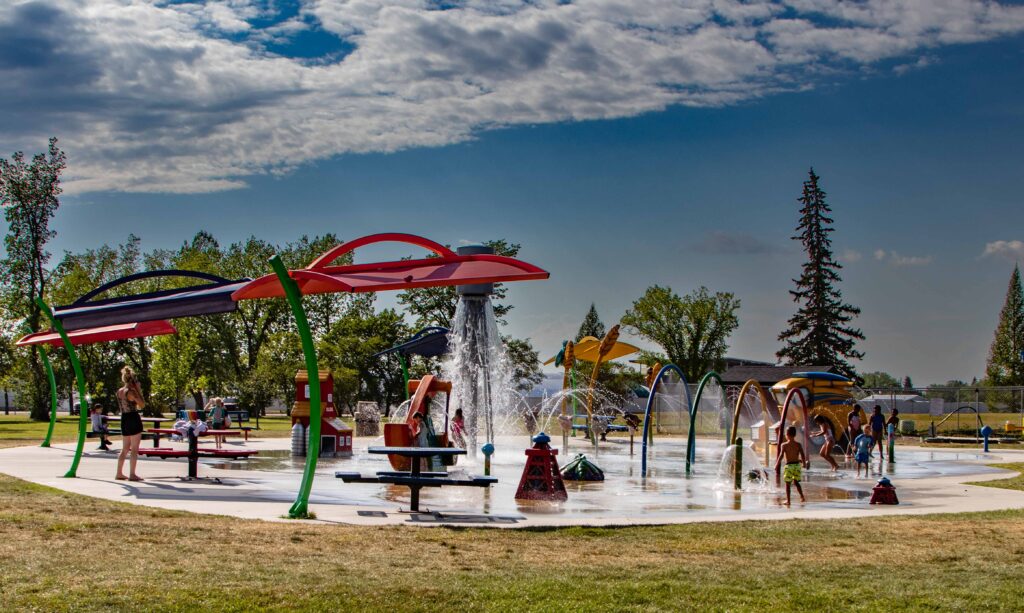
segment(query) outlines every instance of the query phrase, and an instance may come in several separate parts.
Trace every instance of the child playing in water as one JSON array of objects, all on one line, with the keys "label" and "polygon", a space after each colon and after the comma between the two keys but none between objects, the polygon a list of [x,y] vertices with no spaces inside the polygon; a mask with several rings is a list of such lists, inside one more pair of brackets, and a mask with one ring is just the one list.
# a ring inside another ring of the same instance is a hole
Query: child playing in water
[{"label": "child playing in water", "polygon": [[890,439],[894,437],[899,427],[900,418],[898,417],[899,413],[898,409],[894,408],[890,411],[890,415],[886,422],[886,428]]},{"label": "child playing in water", "polygon": [[857,437],[854,441],[855,457],[857,465],[857,476],[859,477],[862,464],[864,468],[865,477],[869,476],[869,463],[873,440],[870,426],[867,426],[864,432]]},{"label": "child playing in water", "polygon": [[816,415],[813,421],[818,425],[819,430],[811,435],[814,436],[824,436],[824,442],[820,450],[819,455],[829,463],[833,472],[838,470],[838,465],[832,457],[831,450],[835,444],[835,440],[831,423],[827,418],[822,415]]},{"label": "child playing in water", "polygon": [[806,458],[804,450],[801,444],[795,440],[797,429],[791,425],[786,431],[786,437],[775,465],[775,470],[778,471],[782,458],[787,459],[784,471],[784,478],[786,485],[786,505],[791,506],[791,485],[795,484],[802,502],[806,502],[800,482],[802,477],[802,466],[807,465],[809,468],[809,462]]},{"label": "child playing in water", "polygon": [[871,416],[869,420],[870,429],[872,434],[872,448],[877,445],[879,453],[880,459],[884,459],[884,445],[883,441],[885,437],[886,425],[885,419],[882,413],[882,409],[880,405],[875,405]]},{"label": "child playing in water", "polygon": [[460,448],[464,448],[466,443],[464,433],[465,435],[465,424],[463,410],[460,408],[456,410],[451,426],[451,430],[454,444]]}]

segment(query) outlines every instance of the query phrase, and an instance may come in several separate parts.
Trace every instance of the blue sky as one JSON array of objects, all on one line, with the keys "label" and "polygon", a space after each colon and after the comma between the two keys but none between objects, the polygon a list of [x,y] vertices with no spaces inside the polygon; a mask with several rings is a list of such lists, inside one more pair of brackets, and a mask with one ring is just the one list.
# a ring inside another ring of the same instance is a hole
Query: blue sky
[{"label": "blue sky", "polygon": [[[522,257],[551,271],[550,281],[514,285],[509,332],[530,337],[545,355],[573,332],[592,300],[607,323],[614,322],[647,286],[658,282],[683,294],[701,285],[738,294],[743,304],[729,354],[772,360],[778,333],[794,309],[787,292],[803,258],[791,236],[801,184],[813,164],[836,212],[835,248],[845,263],[843,295],[862,310],[864,370],[885,370],[924,383],[980,375],[1013,261],[1024,254],[1021,165],[1024,136],[1024,14],[1018,5],[949,0],[899,3],[808,0],[799,2],[582,3],[567,8],[545,3],[451,3],[444,12],[415,1],[353,14],[350,3],[206,2],[122,7],[106,17],[98,1],[87,23],[71,2],[20,3],[0,10],[0,34],[20,33],[19,54],[0,54],[0,75],[17,82],[19,96],[0,104],[0,151],[39,150],[52,133],[70,150],[69,188],[56,222],[55,253],[119,242],[134,231],[148,248],[176,246],[202,228],[226,242],[252,235],[284,243],[304,233],[331,231],[346,239],[381,231],[408,231],[449,243],[504,238],[523,244]],[[66,45],[55,34],[75,24],[80,39]],[[118,33],[95,25],[117,16]]]}]

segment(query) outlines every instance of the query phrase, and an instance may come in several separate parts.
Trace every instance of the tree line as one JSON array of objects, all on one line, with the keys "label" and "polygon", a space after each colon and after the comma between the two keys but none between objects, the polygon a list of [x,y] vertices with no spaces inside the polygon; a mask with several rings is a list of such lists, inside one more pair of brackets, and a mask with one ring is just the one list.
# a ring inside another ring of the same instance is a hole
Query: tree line
[{"label": "tree line", "polygon": [[[135,272],[166,269],[185,269],[236,279],[265,275],[269,257],[277,252],[289,267],[304,267],[317,255],[341,242],[332,233],[278,245],[255,237],[223,246],[211,233],[199,232],[177,248],[142,252],[140,239],[132,234],[122,244],[66,254],[52,270],[46,244],[55,234],[48,225],[59,207],[60,177],[67,160],[53,138],[47,152],[26,161],[22,153],[0,161],[0,199],[8,224],[0,292],[0,383],[22,382],[22,392],[35,417],[43,418],[48,410],[48,394],[37,352],[12,347],[13,338],[46,327],[34,299],[42,298],[51,304],[67,304],[99,285]],[[80,356],[90,376],[94,399],[112,404],[120,365],[129,364],[141,374],[144,391],[154,398],[154,409],[170,408],[188,395],[201,402],[205,392],[236,395],[244,407],[260,410],[276,397],[292,402],[294,372],[302,366],[300,345],[284,300],[241,301],[236,312],[175,321],[178,335],[80,347]],[[373,295],[326,294],[305,298],[321,364],[336,374],[336,402],[349,405],[362,398],[389,407],[405,396],[396,357],[370,359],[373,354],[399,343],[425,325],[451,326],[457,301],[454,287],[408,290],[397,297],[404,312],[377,308]],[[840,264],[832,257],[830,208],[812,168],[803,189],[797,235],[808,258],[791,294],[799,309],[781,335],[778,359],[791,364],[831,364],[842,374],[857,375],[849,361],[863,358],[855,345],[864,335],[850,324],[860,310],[844,302],[838,289]],[[738,328],[740,301],[734,294],[701,287],[682,295],[667,286],[653,285],[635,300],[620,319],[625,330],[657,345],[663,353],[644,352],[641,362],[674,362],[693,381],[709,370],[721,370],[731,334]],[[523,391],[541,379],[537,354],[527,339],[503,338]],[[176,278],[149,278],[112,289],[112,295],[171,289],[189,281]],[[601,375],[612,387],[626,392],[635,377],[624,367],[609,365]],[[580,330],[598,337],[604,330],[593,304]],[[494,296],[496,316],[501,324],[513,306],[504,303],[505,289],[499,285]],[[57,359],[57,376],[62,390],[71,388],[70,366]],[[499,254],[515,256],[520,246],[504,239],[489,243]],[[416,359],[412,365],[414,375],[438,368],[436,363]]]}]

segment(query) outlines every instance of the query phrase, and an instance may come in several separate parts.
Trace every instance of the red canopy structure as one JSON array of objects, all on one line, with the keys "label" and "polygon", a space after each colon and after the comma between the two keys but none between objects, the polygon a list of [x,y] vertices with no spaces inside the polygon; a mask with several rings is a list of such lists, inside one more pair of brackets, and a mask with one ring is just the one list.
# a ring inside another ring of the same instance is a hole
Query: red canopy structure
[{"label": "red canopy structure", "polygon": [[[97,343],[174,334],[178,331],[169,321],[163,320],[141,322],[72,330],[66,333],[72,345],[76,346]],[[46,344],[55,347],[63,347],[63,342],[59,333],[53,330],[45,332],[39,332],[27,335],[16,342],[16,346],[26,346]]]},{"label": "red canopy structure", "polygon": [[[442,286],[472,286],[514,281],[548,279],[549,272],[515,258],[486,254],[459,255],[443,245],[419,236],[401,233],[383,233],[362,237],[335,247],[314,260],[306,269],[288,270],[276,254],[270,261],[275,273],[252,281],[232,292],[231,299],[237,300],[286,297],[293,313],[302,345],[307,372],[317,372],[319,368],[312,336],[301,299],[302,295],[338,292],[368,292]],[[306,467],[296,500],[288,513],[292,518],[308,517],[308,503],[319,453],[320,427],[320,386],[310,386],[310,416]],[[333,261],[361,247],[383,242],[395,242],[414,245],[429,250],[433,255],[428,258],[333,266]]]},{"label": "red canopy structure", "polygon": [[[443,245],[419,236],[400,233],[382,233],[359,238],[335,247],[314,260],[307,268],[288,271],[303,295],[336,292],[372,292],[426,287],[477,284],[546,279],[550,276],[548,272],[533,265],[511,257],[481,254],[459,255]],[[363,246],[383,242],[397,242],[415,245],[430,250],[435,256],[419,259],[336,266],[330,265],[338,258]],[[233,300],[285,297],[285,293],[277,276],[273,274],[253,280],[231,294]]]}]

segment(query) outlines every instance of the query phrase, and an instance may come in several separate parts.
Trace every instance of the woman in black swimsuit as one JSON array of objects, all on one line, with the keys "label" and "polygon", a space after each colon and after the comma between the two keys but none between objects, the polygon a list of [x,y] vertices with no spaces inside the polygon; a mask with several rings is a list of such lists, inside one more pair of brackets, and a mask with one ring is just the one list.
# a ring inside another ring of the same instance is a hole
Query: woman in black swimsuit
[{"label": "woman in black swimsuit", "polygon": [[[120,480],[143,481],[136,473],[136,468],[143,427],[139,410],[145,406],[141,387],[136,376],[130,367],[126,366],[122,369],[122,380],[124,384],[116,393],[121,415],[123,445],[118,459],[115,479]],[[124,462],[130,451],[130,477],[124,477],[123,470]]]}]

